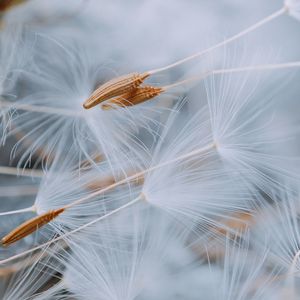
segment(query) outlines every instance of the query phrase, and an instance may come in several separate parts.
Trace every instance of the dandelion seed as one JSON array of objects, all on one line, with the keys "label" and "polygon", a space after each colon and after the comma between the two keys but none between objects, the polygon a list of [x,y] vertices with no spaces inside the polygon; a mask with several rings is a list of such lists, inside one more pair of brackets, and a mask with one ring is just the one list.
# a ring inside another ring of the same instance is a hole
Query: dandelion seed
[{"label": "dandelion seed", "polygon": [[148,73],[138,74],[140,73],[133,73],[129,74],[115,78],[98,87],[84,103],[83,106],[85,109],[89,109],[95,106],[104,101],[109,99],[135,90],[149,75]]},{"label": "dandelion seed", "polygon": [[34,232],[43,226],[47,224],[62,213],[64,212],[64,208],[59,208],[61,209],[54,210],[33,218],[25,222],[12,231],[4,237],[3,237],[1,241],[3,246],[8,246],[25,237]]},{"label": "dandelion seed", "polygon": [[3,264],[13,260],[17,258],[22,257],[35,251],[48,246],[61,240],[63,239],[61,238],[66,238],[89,227],[94,224],[96,224],[101,221],[107,219],[112,216],[117,214],[132,206],[133,206],[138,203],[142,200],[144,200],[144,196],[140,194],[140,195],[129,202],[113,210],[98,218],[94,219],[94,220],[79,227],[61,236],[55,238],[43,244],[30,249],[16,255],[15,255],[3,260],[0,260],[0,264]]},{"label": "dandelion seed", "polygon": [[[117,182],[103,189],[91,193],[72,202],[68,201],[64,208],[66,210],[93,199],[124,183],[127,183],[145,174],[145,183],[143,187],[143,191],[147,198],[147,202],[181,217],[184,222],[197,222],[209,212],[209,223],[216,226],[216,220],[225,217],[224,210],[231,213],[241,209],[247,209],[253,198],[251,192],[256,192],[258,188],[268,193],[271,188],[278,188],[277,179],[284,169],[281,167],[281,163],[271,155],[267,155],[265,149],[270,149],[270,143],[276,144],[274,140],[270,141],[266,134],[266,125],[262,132],[260,120],[266,110],[263,106],[270,102],[268,98],[257,101],[256,93],[257,85],[257,77],[253,82],[247,73],[247,76],[239,78],[231,76],[221,77],[219,82],[215,77],[207,86],[209,108],[201,106],[200,110],[187,123],[181,131],[177,127],[176,136],[167,133],[174,124],[175,116],[171,117],[162,136],[162,143],[158,145],[149,168]],[[178,172],[178,167],[193,162],[197,159],[205,162],[208,169],[192,169]],[[67,233],[72,234],[101,220],[108,214]],[[295,175],[290,173],[283,174],[290,179]],[[164,139],[173,142],[166,146]],[[201,182],[201,190],[199,190],[199,182]],[[133,201],[127,204],[132,206]]]},{"label": "dandelion seed", "polygon": [[163,88],[151,86],[142,86],[130,92],[124,94],[119,97],[113,99],[102,105],[102,109],[107,110],[114,108],[116,106],[120,107],[124,107],[136,105],[142,103],[155,97],[161,94],[164,90]]},{"label": "dandelion seed", "polygon": [[[27,167],[35,153],[39,155],[38,162],[47,162],[47,167],[54,164],[48,157],[63,159],[62,156],[73,151],[72,155],[68,155],[68,159],[83,161],[87,159],[93,161],[90,155],[94,155],[96,151],[104,155],[107,160],[117,160],[121,161],[127,156],[129,147],[139,155],[140,151],[134,149],[141,148],[135,137],[138,128],[149,128],[153,113],[145,110],[142,106],[137,110],[141,112],[138,117],[130,112],[124,111],[120,112],[116,110],[105,112],[99,109],[86,111],[82,109],[82,104],[91,94],[96,84],[103,80],[103,74],[98,67],[95,71],[95,64],[101,63],[95,54],[83,48],[78,48],[76,42],[72,39],[69,44],[38,36],[41,42],[42,48],[33,53],[35,60],[45,62],[40,70],[28,68],[26,72],[22,73],[22,79],[32,87],[28,95],[21,94],[17,101],[7,101],[11,106],[6,105],[4,112],[17,112],[13,117],[13,127],[7,127],[5,122],[0,124],[0,137],[2,132],[1,127],[5,127],[4,136],[5,138],[21,131],[25,134],[20,138],[11,153],[12,158],[20,153],[19,166]],[[50,63],[47,62],[47,53],[43,48],[50,47],[55,56],[55,60]],[[44,155],[38,153],[40,149],[44,149]]]},{"label": "dandelion seed", "polygon": [[254,243],[259,251],[260,251],[265,241],[272,246],[268,258],[272,264],[282,268],[285,270],[285,280],[284,285],[287,290],[292,293],[296,292],[297,288],[297,284],[296,280],[298,276],[300,269],[299,257],[300,253],[300,235],[299,226],[300,222],[299,211],[299,190],[292,189],[292,186],[285,186],[286,189],[278,194],[275,194],[271,197],[274,202],[273,206],[266,206],[262,213],[256,221],[256,225],[254,228]]},{"label": "dandelion seed", "polygon": [[[180,232],[175,224],[163,214],[152,212],[136,207],[125,213],[103,222],[100,226],[96,226],[78,237],[68,241],[73,253],[67,261],[63,279],[67,288],[76,295],[80,295],[78,299],[112,299],[116,300],[151,299],[183,299],[177,296],[185,291],[186,284],[192,279],[195,283],[194,268],[189,268],[194,261],[195,257],[188,248],[184,246]],[[175,281],[176,268],[187,268],[180,278],[185,284],[175,286],[171,289],[167,288],[170,280]],[[84,247],[87,242],[91,247]]]}]

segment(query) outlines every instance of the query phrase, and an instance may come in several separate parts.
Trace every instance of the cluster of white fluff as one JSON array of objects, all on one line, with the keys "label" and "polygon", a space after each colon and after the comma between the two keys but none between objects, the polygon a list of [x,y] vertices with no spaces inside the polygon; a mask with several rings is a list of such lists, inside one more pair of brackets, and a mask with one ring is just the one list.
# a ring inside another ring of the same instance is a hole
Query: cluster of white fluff
[{"label": "cluster of white fluff", "polygon": [[[295,300],[300,298],[300,185],[299,68],[300,0],[243,2],[231,0],[222,1],[96,0],[59,1],[45,0],[10,1],[0,3],[0,230],[2,242],[0,249],[0,298],[6,300],[78,299],[83,300]],[[104,109],[99,105],[85,110],[83,104],[99,86],[121,75],[134,72],[151,74],[145,84],[165,88],[160,95],[137,105]],[[11,243],[6,242],[6,237],[23,223],[61,209],[62,213]]]}]

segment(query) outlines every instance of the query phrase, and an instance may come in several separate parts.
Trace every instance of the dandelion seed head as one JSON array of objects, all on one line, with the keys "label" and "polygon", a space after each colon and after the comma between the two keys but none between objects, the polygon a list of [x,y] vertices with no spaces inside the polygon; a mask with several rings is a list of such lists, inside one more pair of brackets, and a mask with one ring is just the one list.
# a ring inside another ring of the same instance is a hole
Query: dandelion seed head
[{"label": "dandelion seed head", "polygon": [[[11,174],[0,176],[0,230],[4,248],[0,248],[0,298],[5,300],[28,299],[57,299],[166,300],[173,299],[242,300],[297,299],[300,261],[299,238],[299,159],[289,154],[299,153],[299,135],[296,94],[299,62],[286,59],[297,52],[297,44],[289,45],[294,23],[289,24],[289,34],[283,39],[278,30],[274,41],[275,22],[284,31],[284,14],[289,14],[300,21],[298,0],[283,0],[285,6],[260,19],[249,13],[254,4],[241,4],[231,0],[212,4],[208,1],[191,1],[188,5],[179,0],[127,1],[94,0],[72,1],[31,0],[10,10],[1,16],[2,26],[0,34],[0,172]],[[205,37],[220,33],[220,22],[224,25],[233,10],[259,21],[247,28],[246,17],[231,23],[234,35],[204,50]],[[21,181],[10,187],[3,177],[38,175],[33,188],[22,186]],[[267,33],[277,54],[267,50],[260,36]],[[246,51],[238,46],[250,33],[254,43],[245,45]],[[252,54],[261,46],[264,55]],[[16,23],[21,27],[14,35]],[[296,73],[294,82],[288,81]],[[282,46],[283,54],[277,53]]]},{"label": "dandelion seed head", "polygon": [[269,257],[273,264],[277,264],[289,270],[296,256],[295,264],[296,270],[299,265],[297,254],[300,249],[299,215],[299,193],[290,187],[287,187],[286,191],[282,191],[281,193],[273,195],[274,204],[266,207],[262,214],[257,219],[256,225],[254,228],[254,242],[256,239],[258,248],[266,243],[272,245]]},{"label": "dandelion seed head", "polygon": [[[104,111],[97,107],[91,110],[82,109],[82,103],[100,82],[105,80],[103,76],[104,72],[99,59],[95,53],[79,46],[75,43],[67,46],[58,39],[38,36],[40,44],[35,55],[36,68],[23,74],[24,79],[28,84],[32,83],[33,89],[19,99],[18,104],[31,107],[31,109],[19,112],[14,119],[14,131],[10,131],[10,135],[21,129],[24,134],[13,149],[12,157],[22,152],[19,164],[29,164],[31,155],[40,155],[39,160],[43,162],[59,153],[66,157],[71,150],[77,149],[77,154],[73,155],[73,160],[91,159],[91,153],[96,149],[109,159],[115,160],[119,156],[119,161],[126,160],[130,149],[138,155],[143,146],[139,141],[138,132],[141,128],[147,129],[151,127],[153,113],[150,109],[141,107],[131,111],[125,110]],[[50,62],[42,50],[48,46],[52,49],[54,59]],[[17,109],[13,102],[12,108]],[[124,151],[119,152],[123,147]],[[27,147],[28,143],[32,146]]]},{"label": "dandelion seed head", "polygon": [[[127,212],[122,213],[113,220],[106,221],[100,226],[89,231],[90,237],[100,237],[97,241],[93,238],[93,242],[89,242],[90,248],[90,255],[85,255],[87,248],[83,246],[85,241],[70,240],[70,245],[73,250],[73,256],[68,263],[65,275],[67,286],[81,298],[97,299],[101,297],[108,297],[112,299],[134,299],[138,297],[142,299],[150,299],[154,297],[161,299],[171,298],[180,293],[184,294],[184,285],[170,289],[168,283],[170,279],[174,283],[176,276],[187,282],[184,278],[184,274],[179,271],[181,267],[187,266],[185,275],[192,279],[194,268],[189,266],[195,259],[189,249],[183,246],[180,233],[170,219],[151,209],[141,209],[136,207],[134,216]],[[195,296],[196,284],[197,280],[194,280],[193,289],[190,294]]]}]

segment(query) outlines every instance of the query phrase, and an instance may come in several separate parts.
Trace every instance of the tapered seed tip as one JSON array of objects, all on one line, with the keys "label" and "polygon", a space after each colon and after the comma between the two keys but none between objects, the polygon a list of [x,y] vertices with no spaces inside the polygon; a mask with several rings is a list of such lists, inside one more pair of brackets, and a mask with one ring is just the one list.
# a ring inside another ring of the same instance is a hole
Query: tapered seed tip
[{"label": "tapered seed tip", "polygon": [[65,210],[65,208],[61,207],[63,208],[59,208],[54,211],[56,215],[57,216],[64,212]]},{"label": "tapered seed tip", "polygon": [[146,72],[141,74],[140,75],[140,76],[143,81],[151,75],[150,73]]},{"label": "tapered seed tip", "polygon": [[4,248],[6,248],[8,245],[5,237],[1,239],[1,246]]},{"label": "tapered seed tip", "polygon": [[86,103],[87,101],[83,103],[83,108],[85,109],[89,109],[91,107]]}]

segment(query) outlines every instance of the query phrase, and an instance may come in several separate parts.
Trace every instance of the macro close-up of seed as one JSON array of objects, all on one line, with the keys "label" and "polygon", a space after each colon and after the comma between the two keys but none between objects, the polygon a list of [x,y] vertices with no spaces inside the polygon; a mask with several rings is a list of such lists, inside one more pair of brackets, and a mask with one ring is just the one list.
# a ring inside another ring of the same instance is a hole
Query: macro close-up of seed
[{"label": "macro close-up of seed", "polygon": [[300,0],[255,0],[246,2],[234,0],[127,0],[4,0],[0,4],[0,299],[8,300],[300,300],[300,84]]}]

